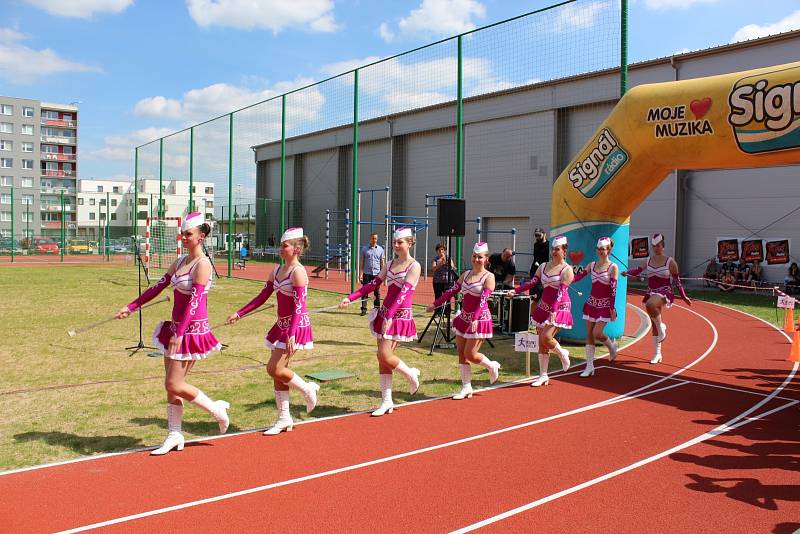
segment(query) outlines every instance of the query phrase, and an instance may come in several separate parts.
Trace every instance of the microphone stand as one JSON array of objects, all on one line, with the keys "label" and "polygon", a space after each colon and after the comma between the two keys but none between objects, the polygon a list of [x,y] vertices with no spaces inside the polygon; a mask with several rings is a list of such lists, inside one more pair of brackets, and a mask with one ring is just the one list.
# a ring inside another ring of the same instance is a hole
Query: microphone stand
[{"label": "microphone stand", "polygon": [[[204,253],[209,260],[212,266],[215,275],[218,279],[220,277],[215,265],[212,255],[209,252],[207,248],[204,239],[201,243],[202,249]],[[225,349],[229,347],[229,345],[224,343],[220,342],[221,346],[220,352]]]},{"label": "microphone stand", "polygon": [[[143,327],[142,308],[141,306],[137,309],[138,315],[138,323],[139,335],[138,344],[134,346],[125,347],[125,351],[129,351],[129,357],[137,353],[141,350],[147,349],[150,350],[155,351],[159,350],[155,347],[145,345],[143,341],[142,331]],[[140,298],[142,294],[141,274],[144,270],[148,286],[150,285],[150,280],[146,269],[144,268],[143,261],[140,254],[138,240],[133,236],[132,240],[134,247],[134,252],[137,263],[138,285],[138,294]],[[152,352],[147,355],[150,356],[158,356],[161,354],[156,352]]]}]

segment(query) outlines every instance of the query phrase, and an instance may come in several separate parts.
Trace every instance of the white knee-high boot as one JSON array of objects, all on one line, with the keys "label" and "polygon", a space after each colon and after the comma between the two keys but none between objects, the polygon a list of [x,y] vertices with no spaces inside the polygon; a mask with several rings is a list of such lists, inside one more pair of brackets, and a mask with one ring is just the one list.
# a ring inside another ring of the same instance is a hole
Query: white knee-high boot
[{"label": "white knee-high boot", "polygon": [[654,348],[655,352],[653,357],[650,361],[651,364],[656,364],[661,362],[662,360],[661,347],[661,343],[658,336],[651,336],[653,340]]},{"label": "white knee-high boot", "polygon": [[378,408],[370,414],[375,417],[381,416],[387,413],[392,414],[394,406],[392,398],[392,374],[380,374],[379,376],[382,402]]},{"label": "white knee-high boot", "polygon": [[278,414],[278,418],[274,425],[266,430],[263,434],[266,435],[276,435],[283,431],[291,431],[293,427],[293,421],[290,414],[289,395],[289,391],[283,390],[284,391],[275,390],[275,397]]},{"label": "white knee-high boot", "polygon": [[609,361],[612,362],[616,359],[617,353],[618,348],[616,342],[611,339],[612,338],[607,337],[603,342],[603,343],[607,348],[609,352]]},{"label": "white knee-high boot", "polygon": [[666,336],[667,326],[666,324],[662,322],[660,314],[654,318],[651,318],[651,320],[656,327],[658,334],[658,341],[662,343]]},{"label": "white knee-high boot", "polygon": [[539,366],[540,370],[539,377],[533,382],[531,384],[532,387],[537,387],[544,386],[549,384],[548,370],[549,358],[549,353],[539,353],[538,360],[539,358]]},{"label": "white knee-high boot", "polygon": [[199,391],[196,397],[191,402],[211,414],[215,419],[218,422],[220,434],[224,434],[226,431],[230,423],[227,411],[230,407],[229,403],[223,400],[212,401],[206,394],[199,390]]},{"label": "white knee-high boot", "polygon": [[491,384],[494,384],[497,380],[499,376],[499,370],[501,369],[501,365],[499,362],[490,360],[483,354],[478,354],[481,359],[479,365],[483,366],[488,370]]},{"label": "white knee-high boot", "polygon": [[306,382],[295,372],[292,378],[287,385],[301,392],[305,400],[307,413],[313,411],[317,404],[317,393],[320,388],[318,384],[314,382]]},{"label": "white knee-high boot", "polygon": [[590,344],[585,345],[586,351],[586,366],[584,371],[579,375],[582,377],[587,377],[595,374],[595,369],[593,363],[595,352],[595,346]]},{"label": "white knee-high boot", "polygon": [[162,445],[157,449],[151,451],[150,455],[163,455],[175,448],[179,451],[183,450],[185,441],[181,431],[182,429],[182,424],[183,404],[174,404],[168,403],[166,408],[167,414],[168,434]]},{"label": "white knee-high boot", "polygon": [[563,370],[565,373],[569,369],[570,365],[569,355],[569,351],[560,346],[559,342],[554,340],[555,344],[553,349],[558,356],[562,364]]},{"label": "white knee-high boot", "polygon": [[403,374],[409,381],[409,393],[413,395],[416,393],[419,388],[420,384],[419,382],[420,370],[416,368],[409,368],[401,359],[393,371]]},{"label": "white knee-high boot", "polygon": [[459,364],[459,367],[461,378],[462,387],[459,393],[455,394],[452,398],[456,400],[461,400],[467,398],[471,398],[473,395],[473,390],[471,384],[471,365],[468,363],[464,364]]}]

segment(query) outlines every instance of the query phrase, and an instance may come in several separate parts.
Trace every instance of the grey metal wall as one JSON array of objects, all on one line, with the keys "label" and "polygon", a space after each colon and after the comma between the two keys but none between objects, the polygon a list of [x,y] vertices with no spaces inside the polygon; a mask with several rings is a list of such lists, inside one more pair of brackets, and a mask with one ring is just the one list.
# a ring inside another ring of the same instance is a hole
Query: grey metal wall
[{"label": "grey metal wall", "polygon": [[[790,238],[790,250],[796,262],[800,254],[800,193],[800,166],[785,166],[781,167],[723,170],[699,171],[688,173],[686,179],[687,190],[685,203],[687,238],[684,243],[684,259],[681,271],[695,275],[701,275],[709,258],[716,255],[717,238],[744,238],[772,240]],[[781,283],[789,265],[770,265],[763,264],[766,279]]]}]

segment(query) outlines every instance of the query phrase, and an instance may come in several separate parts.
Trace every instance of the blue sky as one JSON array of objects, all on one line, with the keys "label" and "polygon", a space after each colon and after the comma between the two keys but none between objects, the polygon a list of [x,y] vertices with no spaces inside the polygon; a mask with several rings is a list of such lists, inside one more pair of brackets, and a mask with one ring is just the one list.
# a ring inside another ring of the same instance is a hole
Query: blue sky
[{"label": "blue sky", "polygon": [[[79,177],[107,178],[133,175],[133,147],[166,133],[326,77],[347,68],[548,5],[554,1],[470,0],[75,0],[4,0],[0,25],[0,94],[66,103],[80,101],[80,130]],[[800,28],[800,3],[796,0],[763,0],[755,10],[753,0],[630,0],[630,62],[635,62],[687,50],[700,49],[754,37]],[[503,79],[487,80],[477,63],[475,84],[502,86]],[[577,5],[591,14],[593,7],[619,0],[579,0]],[[407,95],[401,106],[414,100]]]}]

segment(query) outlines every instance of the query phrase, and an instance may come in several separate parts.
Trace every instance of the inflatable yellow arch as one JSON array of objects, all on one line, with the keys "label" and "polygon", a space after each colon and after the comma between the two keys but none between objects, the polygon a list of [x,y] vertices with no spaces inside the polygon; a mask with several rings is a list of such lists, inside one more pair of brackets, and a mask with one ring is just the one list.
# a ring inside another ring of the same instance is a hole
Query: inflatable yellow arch
[{"label": "inflatable yellow arch", "polygon": [[[602,125],[555,182],[552,197],[551,236],[566,235],[569,241],[570,263],[585,266],[595,258],[595,246],[598,236],[611,236],[614,241],[614,259],[627,261],[630,215],[673,169],[728,168],[800,164],[800,62],[789,64],[706,78],[638,86],[626,93]],[[562,333],[566,339],[583,340],[586,334],[581,312],[592,283],[588,277],[575,286],[584,296],[572,291],[574,328]],[[626,279],[621,278],[617,295],[618,319],[607,327],[606,332],[614,338],[622,335],[625,318]]]}]

